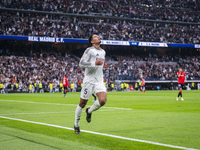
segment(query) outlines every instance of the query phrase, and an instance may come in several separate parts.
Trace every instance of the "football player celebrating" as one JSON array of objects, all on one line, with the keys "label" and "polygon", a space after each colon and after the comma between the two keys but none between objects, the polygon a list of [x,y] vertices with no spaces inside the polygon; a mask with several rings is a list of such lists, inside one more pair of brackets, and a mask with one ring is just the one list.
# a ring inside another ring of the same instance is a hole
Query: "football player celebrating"
[{"label": "football player celebrating", "polygon": [[89,124],[91,122],[91,118],[92,112],[93,112],[97,110],[105,104],[107,100],[107,91],[103,81],[103,68],[107,68],[107,64],[105,61],[105,52],[100,46],[101,41],[99,36],[94,34],[89,37],[89,43],[93,46],[86,49],[80,61],[79,65],[81,68],[85,68],[85,72],[83,82],[83,86],[81,90],[81,95],[79,104],[76,109],[75,114],[75,123],[74,128],[75,134],[80,134],[81,132],[80,133],[79,123],[83,108],[86,106],[88,100],[94,92],[95,92],[98,98],[99,99],[95,101],[92,106],[86,109],[86,119]]},{"label": "football player celebrating", "polygon": [[66,97],[66,94],[68,90],[67,88],[69,85],[68,78],[66,76],[63,78],[63,82],[64,92],[64,97]]},{"label": "football player celebrating", "polygon": [[181,96],[181,100],[184,101],[183,97],[182,96],[182,90],[184,86],[185,80],[186,82],[186,77],[185,72],[183,72],[182,68],[179,68],[179,72],[177,72],[178,79],[178,83],[179,91],[177,99],[176,97],[177,102],[180,95]]}]

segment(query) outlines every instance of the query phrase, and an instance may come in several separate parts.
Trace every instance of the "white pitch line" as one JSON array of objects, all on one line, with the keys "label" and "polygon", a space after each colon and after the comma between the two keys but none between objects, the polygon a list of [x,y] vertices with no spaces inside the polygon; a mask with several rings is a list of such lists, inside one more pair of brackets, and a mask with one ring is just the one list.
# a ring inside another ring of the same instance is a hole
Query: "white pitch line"
[{"label": "white pitch line", "polygon": [[51,104],[56,105],[65,105],[78,106],[75,104],[69,104],[55,103],[50,103],[40,102],[26,101],[12,100],[10,100],[0,99],[0,101],[4,101],[13,102],[25,103],[38,104],[49,104],[53,105]]},{"label": "white pitch line", "polygon": [[[58,105],[65,105],[69,106],[67,105],[72,106],[76,106],[79,104],[68,104],[56,103],[52,103],[40,102],[26,101],[12,100],[10,100],[0,99],[0,101],[16,102],[26,103],[37,104],[43,104]],[[125,108],[113,107],[109,107],[103,106],[105,107],[101,107],[104,108],[118,109],[121,110],[134,110],[130,108]]]},{"label": "white pitch line", "polygon": [[[43,112],[29,113],[14,113],[4,114],[0,114],[1,115],[31,115],[34,114],[32,115],[37,114],[50,114],[63,113],[69,113],[73,112],[74,114],[75,111],[76,110],[72,111],[68,111],[56,112]],[[114,111],[112,110],[106,109],[108,110],[97,110],[100,111]]]},{"label": "white pitch line", "polygon": [[113,107],[102,107],[105,108],[117,109],[124,110],[134,110],[130,108],[125,108]]},{"label": "white pitch line", "polygon": [[23,115],[36,114],[49,114],[54,113],[52,114],[57,113],[65,113],[76,112],[74,111],[65,111],[61,112],[43,112],[29,113],[14,113],[4,114],[0,114],[1,115]]},{"label": "white pitch line", "polygon": [[[82,130],[80,131],[83,132],[99,135],[115,138],[126,140],[139,142],[151,144],[156,145],[167,147],[180,149],[187,150],[196,150],[198,149],[184,147],[180,146],[170,145],[171,144],[166,144],[155,142],[144,140],[137,139],[124,137],[120,136],[114,135],[103,133],[96,132],[92,131]],[[52,127],[60,128],[70,130],[74,130],[73,128],[65,127],[57,125],[50,124],[39,122],[32,121],[20,119],[7,117],[3,116],[0,116],[0,118],[2,118],[6,119],[19,121],[24,122],[36,124],[49,126]]]}]

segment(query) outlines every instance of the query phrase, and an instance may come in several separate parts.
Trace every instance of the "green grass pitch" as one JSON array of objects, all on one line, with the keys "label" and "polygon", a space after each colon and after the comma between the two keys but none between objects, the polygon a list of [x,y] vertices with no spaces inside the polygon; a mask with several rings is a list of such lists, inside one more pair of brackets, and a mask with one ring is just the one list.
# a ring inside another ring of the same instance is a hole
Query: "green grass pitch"
[{"label": "green grass pitch", "polygon": [[[0,150],[63,150],[67,149],[72,150],[97,150],[108,149],[119,150],[123,149],[126,150],[130,149],[139,150],[164,150],[177,149],[174,148],[141,142],[133,141],[89,133],[83,132],[79,135],[74,134],[73,130],[64,129],[35,123],[13,120],[14,119],[20,119],[72,128],[74,124],[74,112],[79,101],[80,93],[68,93],[66,98],[64,98],[62,93],[46,93],[34,94],[0,94]],[[87,124],[86,119],[85,108],[83,112],[80,123],[80,129],[90,131],[129,138],[143,140],[184,147],[185,149],[189,148],[200,149],[200,91],[183,91],[184,101],[176,101],[178,91],[147,91],[146,93],[134,92],[108,92],[108,99],[106,105],[92,114],[92,122]],[[87,106],[91,106],[93,103],[91,98],[88,102]],[[1,118],[5,117],[14,118],[12,119]]]}]

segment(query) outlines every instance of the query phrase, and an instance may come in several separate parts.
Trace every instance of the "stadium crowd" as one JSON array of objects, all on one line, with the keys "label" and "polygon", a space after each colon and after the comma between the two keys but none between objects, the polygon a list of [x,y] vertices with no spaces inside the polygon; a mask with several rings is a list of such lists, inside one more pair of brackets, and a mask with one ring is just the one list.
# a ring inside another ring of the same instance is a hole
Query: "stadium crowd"
[{"label": "stadium crowd", "polygon": [[[53,89],[58,88],[62,80],[65,75],[69,78],[69,83],[72,84],[73,82],[74,89],[80,89],[82,81],[84,74],[84,70],[78,66],[79,61],[71,56],[67,55],[64,57],[60,55],[52,55],[45,53],[35,54],[31,57],[13,56],[15,55],[7,56],[0,56],[1,61],[0,68],[0,82],[3,83],[5,88],[13,89],[15,87],[14,84],[17,83],[18,87],[21,91],[28,91],[30,84],[38,83],[36,84],[42,83],[43,87],[48,92],[51,84],[53,84]],[[181,57],[177,58],[172,56],[165,56],[151,55],[147,56],[109,56],[105,59],[109,64],[108,68],[104,70],[105,75],[104,78],[105,82],[109,87],[114,80],[137,80],[143,77],[147,80],[175,80],[177,71],[180,66],[184,66],[184,70],[186,73],[187,80],[193,80],[200,79],[200,57],[186,57],[188,58]]]},{"label": "stadium crowd", "polygon": [[144,0],[140,1],[132,0],[131,1],[125,0],[112,0],[108,1],[104,0],[81,0],[77,1],[73,0],[42,0],[44,1],[38,0],[33,1],[29,0],[2,0],[0,3],[0,7],[12,8],[23,9],[34,10],[47,11],[60,12],[77,14],[94,15],[102,16],[125,17],[132,18],[147,19],[151,19],[156,20],[154,19],[173,21],[195,22],[199,22],[200,16],[199,17],[200,6],[200,2],[197,0],[186,0],[188,1],[180,0],[170,0],[166,1],[158,0]]},{"label": "stadium crowd", "polygon": [[5,12],[0,12],[0,34],[5,35],[16,35],[39,36],[57,37],[76,38],[86,38],[93,33],[100,33],[100,37],[105,40],[118,40],[141,41],[155,42],[192,43],[200,43],[200,25],[188,25],[180,24],[160,23],[150,22],[128,21],[123,20],[103,19],[105,20],[80,17],[71,17],[59,15],[48,15],[32,13],[25,13],[19,12],[15,13]]},{"label": "stadium crowd", "polygon": [[57,57],[57,58],[52,55],[40,54],[40,57],[33,53],[33,57],[8,56],[0,56],[1,57],[0,74],[1,82],[5,83],[5,87],[11,87],[12,84],[17,83],[19,84],[19,88],[22,90],[28,90],[29,83],[30,84],[38,83],[36,84],[42,83],[44,88],[48,89],[51,82],[56,88],[62,80],[65,75],[68,77],[70,83],[79,83],[80,86],[81,81],[83,78],[83,74],[81,70],[78,66],[78,61],[66,55],[66,57]]},{"label": "stadium crowd", "polygon": [[140,79],[143,77],[147,80],[172,80],[176,79],[177,72],[179,68],[179,67],[183,67],[186,74],[187,80],[195,80],[200,79],[200,57],[197,56],[193,57],[181,57],[163,56],[159,56],[155,54],[148,56],[141,57],[141,56],[134,57],[136,56],[129,57],[117,56],[119,57],[114,56],[114,57],[118,62],[116,70],[118,75],[118,79],[135,80]]}]

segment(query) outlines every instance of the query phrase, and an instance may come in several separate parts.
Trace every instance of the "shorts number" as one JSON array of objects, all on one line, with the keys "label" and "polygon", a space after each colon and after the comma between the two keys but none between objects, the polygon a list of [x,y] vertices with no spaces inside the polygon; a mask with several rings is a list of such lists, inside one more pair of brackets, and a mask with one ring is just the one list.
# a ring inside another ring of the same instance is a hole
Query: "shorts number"
[{"label": "shorts number", "polygon": [[87,94],[87,90],[89,89],[85,89],[84,92],[84,94]]}]

